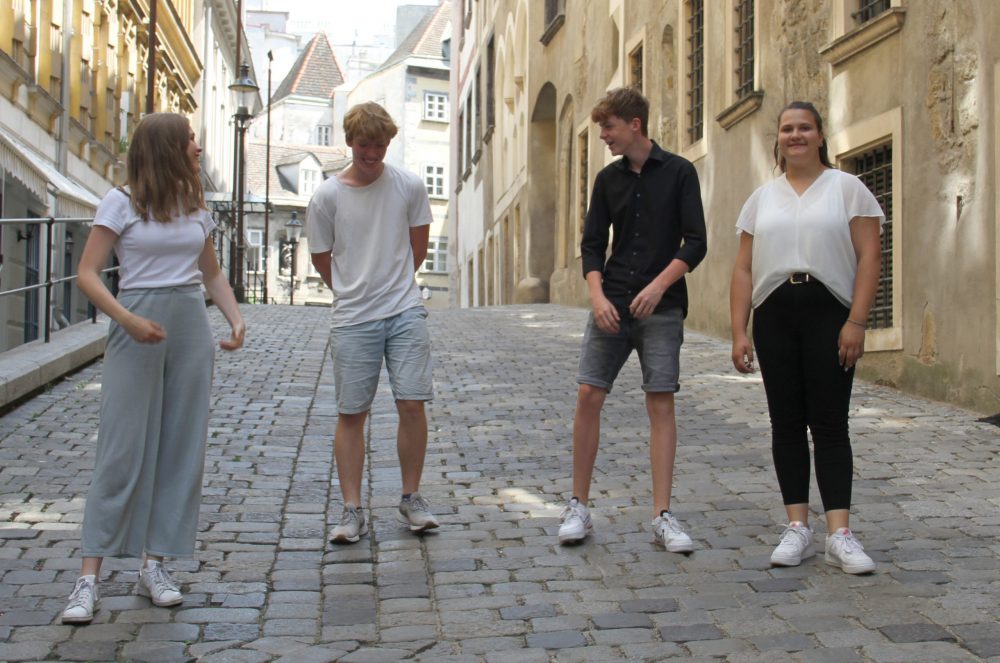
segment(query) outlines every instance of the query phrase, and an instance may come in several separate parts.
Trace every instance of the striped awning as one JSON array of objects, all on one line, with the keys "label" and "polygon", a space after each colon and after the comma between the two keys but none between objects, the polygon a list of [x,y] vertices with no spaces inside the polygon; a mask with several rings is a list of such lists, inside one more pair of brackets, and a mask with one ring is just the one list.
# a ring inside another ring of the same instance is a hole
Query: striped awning
[{"label": "striped awning", "polygon": [[100,201],[96,195],[59,172],[56,166],[39,153],[26,145],[4,127],[0,126],[0,166],[11,176],[19,181],[44,204],[48,205],[48,190],[50,186],[57,199],[58,209],[49,212],[57,212],[59,217],[84,217],[93,216]]}]

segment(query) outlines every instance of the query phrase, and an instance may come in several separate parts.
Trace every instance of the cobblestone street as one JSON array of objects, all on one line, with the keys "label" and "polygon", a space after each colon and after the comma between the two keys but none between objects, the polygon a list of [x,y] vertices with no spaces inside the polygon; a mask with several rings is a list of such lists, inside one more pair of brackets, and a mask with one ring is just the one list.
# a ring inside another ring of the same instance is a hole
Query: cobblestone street
[{"label": "cobblestone street", "polygon": [[[138,560],[106,560],[101,583],[102,599],[92,626],[63,626],[58,619],[79,569],[79,527],[93,463],[102,364],[91,365],[0,418],[0,661],[374,662],[404,660],[504,663],[595,661],[854,661],[891,662],[1000,661],[1000,429],[975,420],[980,415],[859,381],[855,386],[852,420],[856,473],[854,529],[879,566],[875,575],[852,577],[822,562],[824,524],[814,517],[818,555],[795,568],[768,567],[784,516],[770,455],[768,419],[759,375],[741,377],[731,368],[728,343],[688,331],[683,352],[674,510],[697,543],[691,556],[669,553],[652,543],[647,424],[636,359],[631,358],[606,406],[592,498],[596,533],[581,546],[559,547],[554,533],[570,486],[574,377],[586,310],[546,305],[432,312],[437,399],[429,406],[430,438],[422,491],[442,521],[441,529],[418,539],[394,518],[400,485],[395,452],[395,411],[385,378],[372,412],[364,491],[373,531],[354,546],[333,547],[324,539],[342,509],[331,452],[336,410],[327,348],[328,308],[247,307],[247,345],[235,355],[218,353],[197,558],[167,563],[186,591],[183,606],[164,610],[135,594]],[[217,310],[210,310],[218,336],[225,326]]]}]

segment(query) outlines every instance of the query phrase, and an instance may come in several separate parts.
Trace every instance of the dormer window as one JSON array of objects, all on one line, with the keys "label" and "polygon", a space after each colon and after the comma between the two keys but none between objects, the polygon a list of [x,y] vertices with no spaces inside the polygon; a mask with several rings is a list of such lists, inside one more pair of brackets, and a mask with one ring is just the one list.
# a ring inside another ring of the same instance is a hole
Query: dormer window
[{"label": "dormer window", "polygon": [[311,195],[315,190],[322,179],[321,172],[303,167],[300,171],[300,176],[299,195]]}]

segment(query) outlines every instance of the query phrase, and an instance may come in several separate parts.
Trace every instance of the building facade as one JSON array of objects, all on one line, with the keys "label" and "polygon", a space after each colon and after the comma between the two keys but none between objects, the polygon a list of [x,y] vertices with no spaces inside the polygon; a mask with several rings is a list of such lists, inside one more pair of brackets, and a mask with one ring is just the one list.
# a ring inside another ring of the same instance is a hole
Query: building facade
[{"label": "building facade", "polygon": [[880,200],[890,221],[884,234],[881,281],[860,376],[990,413],[1000,411],[1000,162],[996,143],[1000,130],[1000,47],[991,34],[1000,21],[1000,4],[987,0],[958,0],[946,3],[896,0],[565,0],[463,0],[453,10],[457,55],[453,59],[452,163],[451,234],[459,300],[463,306],[545,301],[588,306],[579,257],[579,240],[594,175],[611,159],[588,115],[593,105],[610,87],[637,85],[651,101],[650,136],[666,149],[692,160],[700,176],[709,234],[709,256],[688,279],[691,296],[689,327],[724,337],[729,335],[728,288],[737,242],[734,225],[741,206],[754,189],[777,175],[772,152],[779,110],[796,98],[813,101],[824,114],[830,155],[839,168],[857,174]]},{"label": "building facade", "polygon": [[347,107],[372,100],[387,109],[400,130],[390,144],[386,156],[386,161],[420,175],[428,192],[433,219],[431,226],[427,258],[416,275],[426,307],[439,308],[450,306],[452,299],[449,284],[448,200],[452,170],[449,163],[450,99],[449,24],[451,20],[451,5],[446,1],[437,6],[409,8],[423,10],[423,16],[401,42],[394,53],[374,72],[354,84],[347,97]]}]

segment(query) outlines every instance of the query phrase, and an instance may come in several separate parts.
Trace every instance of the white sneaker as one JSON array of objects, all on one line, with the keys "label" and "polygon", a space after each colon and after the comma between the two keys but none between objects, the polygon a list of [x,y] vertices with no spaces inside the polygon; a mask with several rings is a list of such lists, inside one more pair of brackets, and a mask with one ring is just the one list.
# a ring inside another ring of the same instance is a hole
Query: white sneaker
[{"label": "white sneaker", "polygon": [[420,532],[439,527],[439,523],[430,511],[427,501],[418,494],[414,492],[407,498],[402,498],[398,508],[398,519],[409,527],[412,532]]},{"label": "white sneaker", "polygon": [[841,528],[826,537],[826,543],[825,560],[827,564],[840,567],[847,574],[862,574],[874,572],[876,567],[875,563],[864,551],[863,547],[851,531],[847,528]]},{"label": "white sneaker", "polygon": [[99,599],[99,593],[96,582],[96,576],[92,575],[79,576],[69,598],[67,606],[63,611],[61,621],[65,624],[86,624],[92,621],[95,607]]},{"label": "white sneaker", "polygon": [[563,544],[580,542],[593,531],[592,520],[588,508],[574,496],[569,502],[560,515],[561,523],[558,533],[559,542]]},{"label": "white sneaker", "polygon": [[138,593],[143,596],[148,596],[153,604],[159,607],[170,607],[182,603],[183,596],[179,588],[160,561],[147,559],[139,574],[139,580]]},{"label": "white sneaker", "polygon": [[815,556],[815,549],[813,543],[813,530],[802,522],[794,521],[788,524],[781,535],[780,541],[770,557],[771,566],[798,566],[802,560]]},{"label": "white sneaker", "polygon": [[331,530],[330,537],[330,543],[352,543],[357,542],[360,538],[368,533],[368,528],[363,511],[352,503],[345,503],[340,523]]},{"label": "white sneaker", "polygon": [[683,553],[692,552],[694,548],[692,539],[684,530],[681,524],[670,512],[665,511],[652,522],[656,543],[664,546],[668,552],[679,552]]}]

